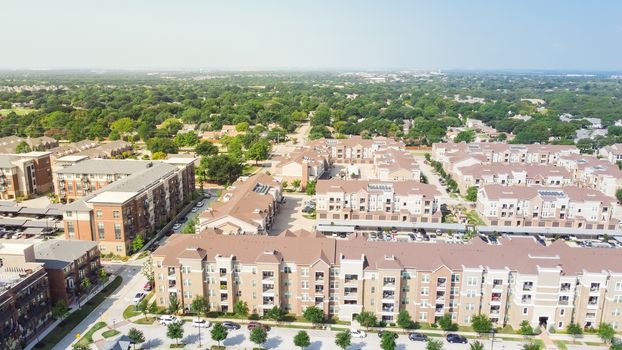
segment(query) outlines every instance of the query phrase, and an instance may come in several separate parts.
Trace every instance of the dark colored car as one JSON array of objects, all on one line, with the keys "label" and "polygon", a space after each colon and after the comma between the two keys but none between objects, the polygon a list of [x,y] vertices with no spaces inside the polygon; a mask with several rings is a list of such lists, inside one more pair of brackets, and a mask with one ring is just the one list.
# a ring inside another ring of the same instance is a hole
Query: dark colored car
[{"label": "dark colored car", "polygon": [[255,321],[252,321],[248,323],[247,328],[251,332],[254,328],[261,327],[268,331],[270,330],[270,327],[268,325],[264,325],[260,323]]},{"label": "dark colored car", "polygon": [[498,244],[498,241],[496,237],[494,236],[488,236],[489,241],[493,244]]},{"label": "dark colored car", "polygon": [[428,340],[428,338],[425,334],[416,332],[410,332],[408,336],[409,340],[414,341],[424,341],[424,342]]},{"label": "dark colored car", "polygon": [[396,339],[398,338],[398,334],[396,333],[383,330],[384,331],[379,331],[378,333],[378,337],[381,338],[383,337],[385,333],[389,333],[394,335],[392,336]]},{"label": "dark colored car", "polygon": [[241,328],[242,327],[238,324],[233,322],[227,321],[223,322],[222,325],[226,328],[230,330],[236,330]]},{"label": "dark colored car", "polygon": [[450,343],[458,343],[467,344],[468,342],[467,338],[463,336],[456,334],[449,334],[446,336],[446,340]]}]

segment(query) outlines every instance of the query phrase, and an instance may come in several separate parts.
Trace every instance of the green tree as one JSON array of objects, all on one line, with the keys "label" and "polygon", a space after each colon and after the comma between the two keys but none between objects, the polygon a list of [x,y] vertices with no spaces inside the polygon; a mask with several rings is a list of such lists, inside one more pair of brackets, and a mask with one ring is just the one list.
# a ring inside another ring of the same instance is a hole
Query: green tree
[{"label": "green tree", "polygon": [[477,340],[471,343],[470,344],[470,350],[484,350],[484,344],[480,341]]},{"label": "green tree", "polygon": [[397,320],[397,325],[402,328],[407,329],[414,329],[416,325],[413,321],[408,311],[406,310],[401,310],[398,315]]},{"label": "green tree", "polygon": [[183,338],[184,330],[181,322],[175,322],[167,325],[167,332],[166,334],[168,338],[173,339],[177,342],[175,343],[178,344],[179,339]]},{"label": "green tree", "polygon": [[149,312],[149,307],[147,298],[143,298],[136,306],[136,310],[143,314],[144,317],[147,318],[148,310]]},{"label": "green tree", "polygon": [[92,286],[92,284],[89,278],[85,278],[81,281],[80,285],[82,290],[85,292]]},{"label": "green tree", "polygon": [[264,316],[267,319],[273,320],[279,322],[277,321],[282,321],[283,317],[285,316],[285,312],[279,307],[278,306],[274,306],[274,307],[267,311]]},{"label": "green tree", "polygon": [[609,350],[622,350],[622,343],[612,343],[609,348]]},{"label": "green tree", "polygon": [[457,325],[453,322],[450,314],[447,313],[445,314],[439,318],[437,322],[441,329],[447,332],[448,331],[453,331],[457,329]]},{"label": "green tree", "polygon": [[487,333],[491,332],[492,328],[492,323],[490,319],[485,315],[484,314],[480,314],[472,317],[471,321],[471,325],[474,331],[480,334],[480,335],[483,333]]},{"label": "green tree", "polygon": [[128,133],[134,130],[134,123],[131,118],[126,117],[118,119],[110,124],[110,130],[116,132],[120,134]]},{"label": "green tree", "polygon": [[81,343],[77,342],[79,343],[74,343],[72,346],[72,350],[91,350],[91,348],[89,344],[85,344]]},{"label": "green tree", "polygon": [[304,348],[310,346],[311,342],[310,343],[310,338],[307,332],[303,330],[301,330],[295,335],[293,339],[294,345],[301,348],[301,350],[304,350]]},{"label": "green tree", "polygon": [[325,317],[323,310],[315,306],[309,306],[304,310],[303,314],[303,318],[308,321],[314,324],[318,324],[323,322],[324,320],[324,315]]},{"label": "green tree", "polygon": [[15,152],[19,154],[22,153],[27,153],[32,151],[32,150],[29,144],[25,141],[21,141],[17,144]]},{"label": "green tree", "polygon": [[183,125],[178,119],[174,118],[169,118],[165,120],[161,123],[161,128],[166,129],[167,132],[169,136],[173,136],[173,135],[177,134],[178,131],[182,129]]},{"label": "green tree", "polygon": [[441,340],[429,339],[426,344],[425,350],[442,350],[443,348],[443,343]]},{"label": "green tree", "polygon": [[195,153],[198,155],[206,157],[211,156],[218,155],[219,151],[218,147],[212,143],[208,141],[206,141],[199,143],[195,148]]},{"label": "green tree", "polygon": [[138,234],[134,239],[132,243],[132,247],[134,252],[137,252],[141,250],[139,249],[142,249],[144,245],[144,240],[142,236],[143,235]]},{"label": "green tree", "polygon": [[355,319],[358,323],[367,328],[373,327],[377,325],[377,320],[376,315],[371,312],[366,311],[362,311],[362,312],[357,315],[356,315]]},{"label": "green tree", "polygon": [[532,342],[531,342],[524,344],[522,347],[523,350],[540,350],[542,349],[542,345],[538,344],[540,343]]},{"label": "green tree", "polygon": [[309,195],[315,195],[316,193],[316,180],[313,180],[308,182],[306,187],[305,190],[306,194]]},{"label": "green tree", "polygon": [[524,321],[521,321],[518,332],[520,334],[527,337],[528,336],[534,335],[534,333],[535,333],[533,328],[527,320],[522,320]]},{"label": "green tree", "polygon": [[598,329],[598,335],[602,340],[604,342],[607,344],[611,343],[615,336],[615,330],[610,323],[600,323]]},{"label": "green tree", "polygon": [[99,268],[98,273],[97,271],[97,276],[100,282],[102,283],[107,281],[109,277],[104,268]]},{"label": "green tree", "polygon": [[155,279],[154,277],[153,264],[153,260],[151,255],[149,255],[143,263],[143,265],[141,269],[141,273],[148,281],[151,285],[153,288]]},{"label": "green tree", "polygon": [[466,192],[465,199],[471,202],[476,202],[477,200],[477,198],[478,188],[474,186],[470,186],[472,187],[468,187]]},{"label": "green tree", "polygon": [[234,304],[233,309],[234,313],[238,316],[243,317],[247,317],[249,313],[249,308],[247,302],[246,302],[242,300],[239,300]]},{"label": "green tree", "polygon": [[579,325],[575,323],[571,323],[567,325],[566,330],[567,334],[570,334],[573,338],[573,343],[577,341],[575,340],[582,335],[583,335],[583,330],[580,325]]},{"label": "green tree", "polygon": [[615,194],[616,198],[620,204],[621,202],[622,204],[622,188],[618,188],[620,189],[617,189]]},{"label": "green tree", "polygon": [[169,154],[173,154],[178,152],[178,148],[173,139],[160,137],[155,137],[147,140],[147,147],[152,153],[159,152]]},{"label": "green tree", "polygon": [[149,313],[153,314],[157,314],[159,311],[158,307],[156,302],[154,301],[151,305],[150,303],[149,310],[148,308]]},{"label": "green tree", "polygon": [[212,340],[218,342],[219,347],[221,342],[222,341],[226,339],[228,335],[228,331],[227,330],[222,324],[222,323],[217,322],[219,323],[215,323],[210,333]]},{"label": "green tree", "polygon": [[384,350],[395,350],[396,348],[395,334],[392,332],[385,332],[382,334],[381,343],[381,348]]},{"label": "green tree", "polygon": [[249,128],[249,123],[247,122],[240,122],[235,125],[235,128],[237,132],[247,132]]},{"label": "green tree", "polygon": [[301,180],[297,179],[296,179],[292,181],[292,186],[294,190],[298,190],[299,189],[301,184]]},{"label": "green tree", "polygon": [[165,152],[161,152],[157,151],[159,152],[153,152],[151,158],[153,160],[165,160],[167,159],[167,155]]},{"label": "green tree", "polygon": [[243,164],[239,161],[227,155],[218,155],[205,159],[207,159],[207,169],[206,174],[208,178],[215,182],[224,184],[233,182],[242,174],[243,168]]},{"label": "green tree", "polygon": [[198,223],[198,219],[196,216],[186,222],[180,231],[181,233],[188,234],[194,234],[196,230],[196,226]]},{"label": "green tree", "polygon": [[178,311],[180,307],[180,304],[176,294],[171,294],[171,295],[169,298],[168,312],[172,314],[176,314]]},{"label": "green tree", "polygon": [[254,328],[253,328],[250,334],[250,339],[251,341],[259,346],[266,342],[267,338],[267,332],[265,328],[263,327],[256,327]]},{"label": "green tree", "polygon": [[246,158],[251,160],[255,160],[255,165],[260,160],[264,160],[268,159],[271,149],[271,145],[264,137],[257,142],[253,143],[250,148],[246,152]]},{"label": "green tree", "polygon": [[56,319],[64,319],[67,315],[69,311],[69,310],[64,300],[59,300],[53,305],[52,310],[52,316]]},{"label": "green tree", "polygon": [[193,300],[191,304],[191,310],[199,315],[204,314],[202,315],[207,315],[207,310],[209,305],[205,297],[201,296],[196,296]]},{"label": "green tree", "polygon": [[349,331],[347,329],[336,334],[335,343],[336,345],[345,350],[347,347],[351,345],[351,335]]},{"label": "green tree", "polygon": [[469,129],[468,130],[464,130],[459,132],[456,136],[454,140],[455,143],[463,142],[470,143],[474,141],[476,136],[475,130]]},{"label": "green tree", "polygon": [[136,349],[136,344],[140,344],[144,342],[145,342],[145,338],[143,332],[133,327],[129,329],[128,335],[127,335],[133,345],[133,348]]}]

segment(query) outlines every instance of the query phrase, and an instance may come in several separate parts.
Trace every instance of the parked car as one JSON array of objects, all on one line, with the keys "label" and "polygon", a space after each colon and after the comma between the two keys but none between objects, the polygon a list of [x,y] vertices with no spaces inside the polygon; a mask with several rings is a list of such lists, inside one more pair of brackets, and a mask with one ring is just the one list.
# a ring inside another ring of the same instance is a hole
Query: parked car
[{"label": "parked car", "polygon": [[414,235],[416,234],[410,233],[409,232],[408,236],[411,242],[412,241],[416,241],[417,239],[418,238]]},{"label": "parked car", "polygon": [[256,328],[260,327],[265,329],[267,331],[271,330],[269,329],[271,328],[267,325],[265,325],[256,321],[252,321],[248,323],[247,328],[250,332],[251,331],[255,328]]},{"label": "parked car", "polygon": [[230,330],[236,330],[241,328],[241,326],[234,322],[226,321],[221,324],[226,328]]},{"label": "parked car", "polygon": [[196,207],[193,207],[191,210],[192,213],[194,213],[198,212],[200,208]]},{"label": "parked car", "polygon": [[383,337],[385,333],[388,333],[392,334],[395,339],[399,338],[397,333],[384,330],[382,330],[378,332],[378,337],[381,338]]},{"label": "parked car", "polygon": [[182,225],[178,223],[174,224],[172,228],[173,230],[177,230],[181,229]]},{"label": "parked car", "polygon": [[446,340],[450,343],[458,343],[467,344],[468,342],[467,338],[461,335],[455,334],[451,334],[451,333],[446,336]]},{"label": "parked car", "polygon": [[199,201],[196,205],[196,207],[202,207],[204,205],[204,201]]},{"label": "parked car", "polygon": [[192,325],[193,327],[202,328],[208,328],[212,325],[211,324],[209,321],[202,319],[195,319],[192,321]]},{"label": "parked car", "polygon": [[366,332],[365,332],[361,330],[356,329],[352,329],[349,331],[352,338],[364,338],[367,336]]},{"label": "parked car", "polygon": [[158,320],[159,323],[166,326],[173,323],[177,323],[181,321],[178,317],[170,315],[162,315]]},{"label": "parked car", "polygon": [[141,291],[136,293],[133,299],[133,303],[136,305],[140,303],[145,296],[145,293]]},{"label": "parked car", "polygon": [[408,336],[409,340],[414,341],[424,341],[424,342],[428,340],[428,338],[425,334],[417,332],[412,332],[408,334]]},{"label": "parked car", "polygon": [[144,286],[144,291],[149,292],[152,290],[152,286],[148,281]]},{"label": "parked car", "polygon": [[490,242],[490,243],[495,244],[499,244],[499,243],[496,237],[491,235],[492,236],[488,236],[488,238]]}]

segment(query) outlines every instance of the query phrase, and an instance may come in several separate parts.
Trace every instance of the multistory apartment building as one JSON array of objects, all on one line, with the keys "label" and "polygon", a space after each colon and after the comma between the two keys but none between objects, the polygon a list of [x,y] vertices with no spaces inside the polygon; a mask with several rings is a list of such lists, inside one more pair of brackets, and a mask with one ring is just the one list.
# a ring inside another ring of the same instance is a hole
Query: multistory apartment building
[{"label": "multistory apartment building", "polygon": [[381,222],[406,222],[441,223],[440,202],[440,194],[434,185],[426,184],[411,180],[407,181],[388,181],[370,180],[364,181],[331,179],[318,181],[316,187],[316,214],[318,219],[353,220],[373,220]]},{"label": "multistory apartment building", "polygon": [[599,155],[608,161],[613,164],[615,164],[621,161],[622,161],[622,145],[621,143],[617,143],[612,145],[606,146],[604,147],[599,150]]},{"label": "multistory apartment building", "polygon": [[71,305],[79,295],[81,288],[80,286],[83,280],[89,279],[94,286],[98,281],[97,273],[101,267],[100,258],[100,253],[96,242],[87,241],[65,240],[47,240],[34,245],[35,261],[42,263],[47,274],[49,282],[50,295],[52,303],[62,300],[67,305]]},{"label": "multistory apartment building", "polygon": [[28,197],[47,193],[51,191],[53,186],[51,165],[49,152],[33,152],[18,154],[0,154],[0,199],[14,199],[18,197]]},{"label": "multistory apartment building", "polygon": [[200,214],[197,232],[209,228],[217,228],[225,234],[265,234],[272,226],[273,220],[283,200],[281,184],[270,175],[261,172],[249,177],[241,177],[221,194],[221,198],[210,207]]},{"label": "multistory apartment building", "polygon": [[[58,174],[67,191],[72,190],[74,194],[82,197],[64,206],[63,211],[65,238],[98,242],[100,251],[106,254],[111,253],[124,256],[129,252],[132,240],[138,235],[145,236],[162,227],[176,216],[179,211],[190,201],[195,188],[194,165],[194,158],[177,158],[164,161],[107,160],[89,160],[80,162]],[[105,169],[112,169],[107,174]]]},{"label": "multistory apartment building", "polygon": [[591,188],[602,192],[609,196],[615,196],[616,191],[622,186],[622,172],[616,164],[612,164],[605,160],[590,156],[572,154],[563,156],[559,160],[558,165],[568,170],[572,175],[573,183],[580,187]]},{"label": "multistory apartment building", "polygon": [[352,136],[344,139],[321,139],[309,142],[308,146],[314,148],[318,148],[326,151],[329,157],[329,163],[347,164],[368,163],[373,163],[375,151],[385,149],[405,149],[404,143],[388,138],[382,137],[378,137],[371,139],[365,139],[360,136]]},{"label": "multistory apartment building", "polygon": [[600,322],[610,323],[617,328],[622,324],[622,251],[617,249],[574,248],[559,240],[548,246],[542,246],[531,237],[501,237],[499,245],[487,245],[478,239],[466,244],[367,241],[366,236],[354,234],[347,239],[336,239],[305,231],[286,231],[277,236],[228,236],[211,229],[195,235],[174,235],[153,254],[156,303],[167,307],[173,294],[186,310],[197,296],[205,297],[211,309],[229,313],[237,301],[245,301],[252,312],[262,314],[275,306],[300,316],[308,306],[318,306],[326,315],[349,321],[362,311],[370,311],[386,322],[395,322],[400,310],[406,310],[418,322],[431,323],[447,313],[459,325],[469,325],[473,316],[484,313],[498,326],[510,325],[516,329],[524,319],[534,325],[564,329],[571,321],[587,327],[597,327]]},{"label": "multistory apartment building", "polygon": [[507,186],[517,185],[518,186],[542,186],[557,187],[568,186],[573,183],[573,178],[571,173],[564,168],[551,165],[527,165],[521,164],[510,166],[503,164],[493,163],[495,164],[478,164],[456,168],[454,173],[451,174],[458,185],[459,190],[464,193],[468,188],[473,186],[478,187],[491,184],[497,184]]},{"label": "multistory apartment building", "polygon": [[47,136],[31,138],[30,137],[9,136],[0,138],[0,153],[7,153],[11,154],[16,153],[18,145],[23,142],[26,142],[32,151],[45,151],[58,146],[59,142],[55,139]]},{"label": "multistory apartment building", "polygon": [[385,181],[405,181],[409,180],[420,181],[421,176],[421,172],[417,163],[413,156],[409,153],[401,149],[390,148],[376,151],[374,155],[374,179]]},{"label": "multistory apartment building", "polygon": [[487,185],[480,188],[478,192],[476,210],[487,225],[513,227],[546,227],[601,230],[605,229],[612,230],[617,227],[618,221],[612,217],[617,200],[595,190],[570,186],[561,188],[533,186],[529,187],[517,186]]},{"label": "multistory apartment building", "polygon": [[322,150],[318,150],[307,148],[301,148],[284,155],[275,158],[271,173],[282,181],[287,181],[291,184],[294,181],[298,180],[302,189],[306,188],[307,183],[317,180],[327,171],[329,166],[328,161],[328,155]]},{"label": "multistory apartment building", "polygon": [[52,321],[51,308],[51,301],[49,291],[49,284],[46,272],[41,263],[34,262],[34,251],[32,243],[17,243],[5,240],[0,240],[0,349],[17,350],[25,348],[28,343],[36,338],[38,334]]}]

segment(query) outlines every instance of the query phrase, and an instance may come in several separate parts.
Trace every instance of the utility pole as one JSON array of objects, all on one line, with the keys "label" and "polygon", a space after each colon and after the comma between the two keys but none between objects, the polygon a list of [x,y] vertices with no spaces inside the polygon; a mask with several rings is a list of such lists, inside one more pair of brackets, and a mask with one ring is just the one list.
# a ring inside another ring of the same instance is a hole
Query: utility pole
[{"label": "utility pole", "polygon": [[496,329],[493,328],[492,331],[491,347],[491,350],[493,350],[494,345],[494,341],[496,332]]}]

